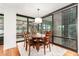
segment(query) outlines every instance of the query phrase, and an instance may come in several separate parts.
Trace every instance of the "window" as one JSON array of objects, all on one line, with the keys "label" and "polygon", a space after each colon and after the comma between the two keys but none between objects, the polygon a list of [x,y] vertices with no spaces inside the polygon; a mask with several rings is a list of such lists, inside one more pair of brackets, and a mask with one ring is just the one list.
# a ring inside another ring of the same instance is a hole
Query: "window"
[{"label": "window", "polygon": [[17,41],[23,41],[24,40],[23,33],[24,32],[30,32],[31,33],[33,29],[32,27],[33,27],[34,18],[33,20],[32,17],[23,16],[17,15],[16,24],[17,28],[16,26],[16,33]]},{"label": "window", "polygon": [[34,19],[28,18],[28,32],[30,32],[32,34],[34,30],[38,30],[37,29],[34,24]]},{"label": "window", "polygon": [[[52,31],[52,16],[48,16],[48,17],[43,18],[43,21],[41,25],[39,25],[39,27],[40,33],[42,31],[42,33],[45,33],[47,31]],[[42,29],[42,30],[41,30],[41,29]]]},{"label": "window", "polygon": [[4,44],[3,43],[4,33],[4,16],[2,15],[0,15],[0,45]]},{"label": "window", "polygon": [[[16,19],[17,24],[16,22],[17,27],[16,30],[17,28],[16,34],[17,32],[17,38],[22,38],[23,36],[23,32],[26,31],[27,31],[27,18],[25,17],[17,16],[17,21]],[[17,41],[20,41],[20,39],[17,39]]]},{"label": "window", "polygon": [[[55,44],[59,44],[60,45],[71,49],[77,51],[77,43],[76,45],[77,41],[77,32],[76,28],[77,24],[76,21],[77,23],[77,6],[73,6],[73,7],[66,9],[62,11],[59,11],[55,13],[54,14],[53,18],[54,16],[53,20],[54,18],[54,28],[53,26],[54,32],[54,42]],[[73,44],[72,45],[72,43],[73,43]]]}]

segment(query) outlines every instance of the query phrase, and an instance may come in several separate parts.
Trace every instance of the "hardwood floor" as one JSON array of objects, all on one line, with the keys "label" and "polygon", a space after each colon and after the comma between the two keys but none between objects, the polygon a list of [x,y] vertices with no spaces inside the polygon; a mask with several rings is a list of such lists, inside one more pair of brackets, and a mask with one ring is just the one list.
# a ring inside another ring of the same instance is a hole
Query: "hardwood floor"
[{"label": "hardwood floor", "polygon": [[3,56],[3,45],[0,45],[0,56]]},{"label": "hardwood floor", "polygon": [[20,55],[19,51],[17,47],[9,49],[2,51],[4,50],[0,50],[0,56],[20,56]]},{"label": "hardwood floor", "polygon": [[71,51],[67,51],[64,55],[65,56],[79,56],[79,54],[78,54],[75,52]]},{"label": "hardwood floor", "polygon": [[7,56],[20,56],[20,54],[18,48],[12,48],[10,49],[6,49],[8,50],[4,51],[4,55]]}]

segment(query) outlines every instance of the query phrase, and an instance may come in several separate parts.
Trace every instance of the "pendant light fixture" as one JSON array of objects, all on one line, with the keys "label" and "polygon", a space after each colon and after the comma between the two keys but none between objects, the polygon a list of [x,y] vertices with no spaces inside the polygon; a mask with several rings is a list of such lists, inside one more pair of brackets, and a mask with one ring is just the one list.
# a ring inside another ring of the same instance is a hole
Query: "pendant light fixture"
[{"label": "pendant light fixture", "polygon": [[35,19],[35,23],[37,24],[42,23],[42,18],[39,17],[39,14],[40,9],[39,8],[37,9],[38,13],[38,17],[36,18]]}]

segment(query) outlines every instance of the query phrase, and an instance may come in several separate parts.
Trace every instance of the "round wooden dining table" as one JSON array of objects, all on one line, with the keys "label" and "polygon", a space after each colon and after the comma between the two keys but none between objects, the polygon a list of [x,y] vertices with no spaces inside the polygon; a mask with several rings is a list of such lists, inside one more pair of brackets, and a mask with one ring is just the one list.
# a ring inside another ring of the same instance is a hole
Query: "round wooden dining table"
[{"label": "round wooden dining table", "polygon": [[39,36],[37,35],[33,36],[32,35],[32,39],[35,44],[37,52],[38,50],[39,52],[40,44],[41,43],[45,42],[44,41],[44,37],[46,36],[42,35]]}]

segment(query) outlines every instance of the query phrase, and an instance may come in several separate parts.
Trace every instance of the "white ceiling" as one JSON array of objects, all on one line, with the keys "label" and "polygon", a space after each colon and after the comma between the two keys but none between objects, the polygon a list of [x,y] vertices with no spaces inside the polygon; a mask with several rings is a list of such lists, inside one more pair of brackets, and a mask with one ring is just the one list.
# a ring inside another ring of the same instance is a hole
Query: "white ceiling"
[{"label": "white ceiling", "polygon": [[[15,8],[17,13],[20,14],[33,17],[37,17],[38,13],[37,15],[38,11],[37,13],[37,8],[41,9],[40,10],[40,17],[44,16],[52,12],[65,6],[70,4],[72,3],[7,3],[5,4],[0,4],[0,8],[3,8],[4,7],[5,9],[6,6]],[[1,12],[2,9],[0,9]]]}]

